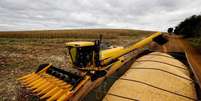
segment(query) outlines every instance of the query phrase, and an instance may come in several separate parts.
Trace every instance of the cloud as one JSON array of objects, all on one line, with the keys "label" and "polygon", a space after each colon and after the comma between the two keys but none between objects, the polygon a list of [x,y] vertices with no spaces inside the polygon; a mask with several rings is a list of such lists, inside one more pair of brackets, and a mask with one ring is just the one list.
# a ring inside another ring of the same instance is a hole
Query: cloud
[{"label": "cloud", "polygon": [[67,29],[74,28],[124,28],[139,29],[154,30],[165,31],[169,27],[173,27],[186,18],[194,14],[201,14],[201,0],[154,0],[150,1],[144,0],[16,0],[0,0],[0,31],[9,30],[22,30],[45,29],[56,29],[69,28]]}]

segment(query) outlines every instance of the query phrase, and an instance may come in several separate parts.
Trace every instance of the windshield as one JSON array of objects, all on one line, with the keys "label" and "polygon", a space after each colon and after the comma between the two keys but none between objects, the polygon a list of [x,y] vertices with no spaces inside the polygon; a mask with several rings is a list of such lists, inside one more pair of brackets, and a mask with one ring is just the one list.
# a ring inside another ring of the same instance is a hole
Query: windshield
[{"label": "windshield", "polygon": [[70,46],[69,51],[73,64],[76,66],[81,67],[85,67],[89,65],[92,65],[93,61],[92,63],[93,59],[93,47],[71,47]]}]

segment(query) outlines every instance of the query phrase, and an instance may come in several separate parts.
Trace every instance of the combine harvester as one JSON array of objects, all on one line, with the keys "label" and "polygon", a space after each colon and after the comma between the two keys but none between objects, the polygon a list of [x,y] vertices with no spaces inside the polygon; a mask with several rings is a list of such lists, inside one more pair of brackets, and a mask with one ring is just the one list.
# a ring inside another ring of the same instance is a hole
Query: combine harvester
[{"label": "combine harvester", "polygon": [[89,92],[94,88],[101,84],[101,82],[103,82],[105,78],[111,75],[118,69],[123,65],[133,58],[133,56],[128,56],[129,54],[130,53],[139,48],[141,48],[154,40],[157,41],[163,38],[162,33],[158,32],[143,40],[126,48],[120,47],[110,49],[106,50],[100,50],[100,40],[96,40],[95,42],[72,42],[66,43],[66,47],[68,48],[71,59],[74,66],[73,67],[74,69],[70,71],[65,71],[55,67],[50,64],[43,64],[39,66],[38,70],[37,71],[27,75],[20,78],[19,79],[22,84],[33,92],[40,96],[41,99],[54,100],[62,101],[67,100],[79,100],[82,98]]},{"label": "combine harvester", "polygon": [[[126,48],[120,47],[105,50],[101,50],[100,47],[101,40],[97,40],[94,42],[72,42],[66,43],[66,47],[68,48],[69,52],[73,65],[71,69],[65,71],[56,67],[51,64],[44,64],[40,65],[36,71],[22,77],[18,79],[24,87],[30,90],[36,95],[40,96],[40,99],[44,100],[53,101],[57,100],[58,101],[66,101],[68,100],[73,101],[77,101],[81,100],[91,91],[95,88],[99,86],[105,79],[111,77],[119,69],[131,60],[138,54],[144,51],[143,48],[153,41],[161,45],[162,45],[168,41],[161,32],[157,32],[146,38]],[[111,101],[116,101],[115,99],[111,99]],[[104,98],[107,99],[108,95]],[[122,100],[121,98],[117,100]],[[121,89],[120,90],[121,93]]]}]

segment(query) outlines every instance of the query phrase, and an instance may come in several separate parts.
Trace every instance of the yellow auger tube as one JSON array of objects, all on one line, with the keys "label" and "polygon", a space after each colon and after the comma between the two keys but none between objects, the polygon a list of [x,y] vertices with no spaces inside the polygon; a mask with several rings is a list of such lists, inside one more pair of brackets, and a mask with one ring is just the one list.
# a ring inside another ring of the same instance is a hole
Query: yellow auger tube
[{"label": "yellow auger tube", "polygon": [[121,51],[123,52],[119,52],[115,55],[110,58],[103,61],[102,62],[101,64],[103,65],[107,64],[111,61],[115,59],[117,59],[123,55],[128,53],[138,48],[140,48],[148,44],[154,40],[152,39],[162,34],[161,32],[157,32],[148,37],[144,39],[143,40],[136,43],[132,45],[127,48],[126,48],[123,50]]}]

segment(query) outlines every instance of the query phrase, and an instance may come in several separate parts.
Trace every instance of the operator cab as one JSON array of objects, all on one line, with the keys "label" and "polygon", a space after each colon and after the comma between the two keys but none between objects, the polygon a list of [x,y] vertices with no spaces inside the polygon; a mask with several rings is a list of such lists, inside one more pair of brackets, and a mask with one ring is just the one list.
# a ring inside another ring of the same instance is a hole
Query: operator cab
[{"label": "operator cab", "polygon": [[[74,65],[75,66],[79,68],[82,68],[93,65],[93,62],[95,62],[95,59],[97,59],[99,60],[99,54],[98,55],[97,58],[95,58],[97,48],[98,48],[100,47],[96,47],[96,42],[69,42],[67,43],[66,44],[67,49],[68,47],[69,52],[72,62]],[[99,48],[98,50],[98,54],[99,53]]]}]

